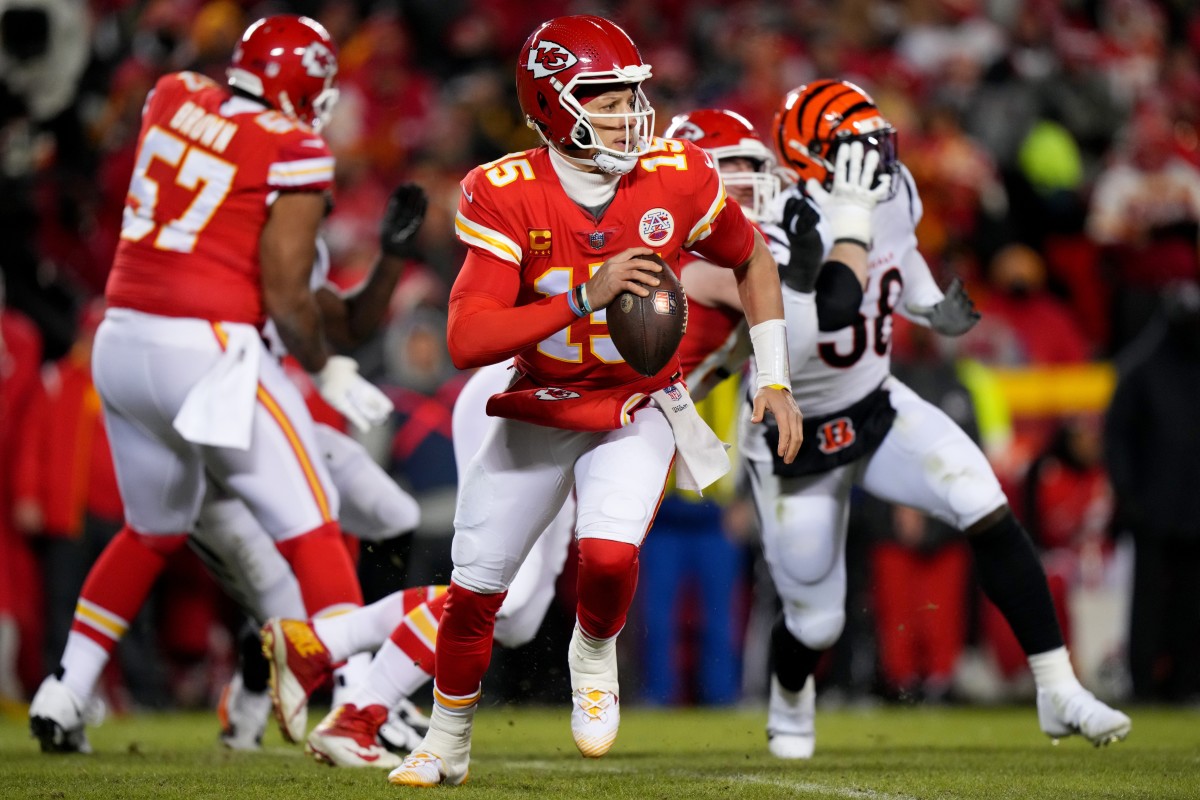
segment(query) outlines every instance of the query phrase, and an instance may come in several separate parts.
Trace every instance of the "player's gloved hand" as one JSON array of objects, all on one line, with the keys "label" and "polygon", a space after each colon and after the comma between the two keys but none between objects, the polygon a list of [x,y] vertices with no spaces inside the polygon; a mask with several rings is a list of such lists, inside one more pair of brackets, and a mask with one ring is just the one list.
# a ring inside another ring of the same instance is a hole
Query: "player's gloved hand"
[{"label": "player's gloved hand", "polygon": [[829,224],[834,243],[844,240],[856,242],[869,249],[872,235],[872,213],[877,203],[887,198],[890,191],[891,175],[877,175],[880,156],[876,150],[866,150],[861,141],[852,141],[837,147],[832,185],[828,191],[815,179],[809,179],[806,184],[806,191],[820,207]]},{"label": "player's gloved hand", "polygon": [[909,313],[926,318],[929,322],[931,328],[940,334],[948,336],[959,336],[967,332],[981,319],[981,315],[976,309],[965,289],[961,279],[955,278],[946,292],[944,299],[931,306],[921,306],[909,303],[905,307]]},{"label": "player's gloved hand", "polygon": [[394,406],[384,393],[358,374],[358,364],[353,358],[333,354],[319,373],[314,373],[313,378],[322,398],[343,415],[362,432],[386,421]]},{"label": "player's gloved hand", "polygon": [[780,266],[780,280],[791,288],[802,293],[813,293],[823,259],[823,245],[816,227],[820,216],[804,197],[796,196],[788,199],[784,206],[780,225],[786,234],[789,245],[789,262]]},{"label": "player's gloved hand", "polygon": [[424,219],[428,203],[425,191],[418,184],[406,183],[398,186],[393,190],[380,223],[380,244],[382,252],[389,256],[400,258],[410,257],[414,254],[416,235]]}]

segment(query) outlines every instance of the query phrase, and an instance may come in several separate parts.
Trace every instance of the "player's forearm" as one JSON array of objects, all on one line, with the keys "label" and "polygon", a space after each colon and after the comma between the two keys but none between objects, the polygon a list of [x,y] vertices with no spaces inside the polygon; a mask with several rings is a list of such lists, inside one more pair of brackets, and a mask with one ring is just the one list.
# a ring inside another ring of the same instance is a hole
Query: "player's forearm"
[{"label": "player's forearm", "polygon": [[339,346],[353,348],[360,346],[374,335],[384,319],[396,286],[403,272],[405,260],[382,254],[365,282],[344,298],[345,317],[343,330],[344,342],[336,341]]},{"label": "player's forearm", "polygon": [[765,245],[759,238],[748,262],[734,270],[737,281],[738,294],[747,320],[751,327],[766,320],[784,318],[783,306],[778,271],[774,259]]},{"label": "player's forearm", "polygon": [[330,354],[326,341],[322,317],[314,296],[306,291],[303,296],[284,297],[267,295],[266,300],[268,314],[274,322],[280,337],[290,354],[310,373],[316,373],[324,366]]},{"label": "player's forearm", "polygon": [[448,348],[453,362],[457,368],[462,369],[485,366],[505,360],[568,326],[578,318],[568,303],[566,294],[548,297],[533,303],[513,307],[503,306],[489,296],[474,294],[464,294],[453,297],[450,303],[447,333]]},{"label": "player's forearm", "polygon": [[825,262],[834,261],[844,264],[850,268],[858,279],[861,286],[865,289],[868,277],[869,262],[868,257],[868,251],[859,243],[842,241],[834,244]]}]

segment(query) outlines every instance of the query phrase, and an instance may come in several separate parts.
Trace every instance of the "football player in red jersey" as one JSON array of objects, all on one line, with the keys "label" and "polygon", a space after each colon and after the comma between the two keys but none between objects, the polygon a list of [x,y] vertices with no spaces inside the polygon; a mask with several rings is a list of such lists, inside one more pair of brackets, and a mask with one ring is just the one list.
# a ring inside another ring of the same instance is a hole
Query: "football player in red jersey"
[{"label": "football player in red jersey", "polygon": [[336,54],[331,38],[316,21],[283,14],[260,20],[248,27],[232,57],[227,88],[192,72],[175,73],[160,79],[146,103],[118,250],[105,294],[109,310],[96,335],[93,366],[126,513],[126,525],[101,556],[85,581],[59,671],[44,681],[30,707],[31,728],[44,750],[88,750],[83,721],[96,679],[169,556],[185,542],[196,521],[209,475],[247,503],[298,575],[309,615],[362,604],[360,591],[337,524],[338,498],[316,444],[312,420],[300,395],[264,347],[259,330],[270,317],[291,354],[312,374],[324,398],[361,428],[383,419],[391,408],[385,396],[359,376],[353,359],[331,354],[310,280],[317,230],[333,180],[333,159],[318,131],[335,97]]},{"label": "football player in red jersey", "polygon": [[[389,600],[390,608],[368,606],[360,611],[312,622],[310,630],[323,647],[304,659],[294,652],[276,656],[276,671],[308,692],[324,682],[328,666],[352,655],[351,642],[363,645],[377,637],[381,619],[391,614],[398,626],[376,655],[366,680],[348,694],[346,704],[335,708],[308,736],[308,752],[323,762],[343,766],[390,767],[395,763],[377,742],[390,737],[383,723],[388,708],[399,705],[430,678],[434,665],[419,653],[419,641],[434,642],[445,598],[437,595],[423,607],[409,611],[405,620],[396,615],[401,606]],[[703,280],[698,293],[699,303],[689,296],[689,326],[678,351],[679,365],[693,400],[699,400],[719,381],[742,368],[752,349],[733,273],[685,253],[680,256],[683,282],[702,268],[716,272],[729,281]],[[781,189],[773,154],[744,119],[729,111],[703,110],[676,117],[666,135],[690,139],[714,157],[722,179],[751,221],[760,222]],[[569,494],[545,530],[536,538],[512,580],[495,617],[494,640],[503,646],[517,647],[533,639],[554,596],[555,584],[576,526],[575,496]],[[507,360],[479,368],[465,386],[455,405],[453,423],[456,459],[464,484],[470,464],[487,437],[491,422],[485,410],[489,397],[504,392],[513,379],[511,362]],[[284,719],[296,715],[308,694],[295,693],[296,702],[277,711]],[[300,625],[304,622],[272,620],[267,626]],[[722,294],[709,295],[706,288],[719,285]]]},{"label": "football player in red jersey", "polygon": [[691,143],[652,138],[653,112],[639,86],[651,73],[625,31],[600,17],[578,16],[553,19],[536,28],[518,55],[516,81],[521,108],[546,145],[480,166],[464,178],[455,229],[470,250],[450,297],[448,344],[456,365],[466,369],[516,358],[512,384],[487,403],[493,423],[460,488],[453,551],[455,566],[437,642],[435,691],[430,730],[419,747],[388,778],[395,785],[461,784],[467,777],[472,723],[491,650],[494,619],[509,584],[532,544],[575,488],[580,556],[577,621],[568,656],[573,696],[572,733],[583,755],[603,756],[618,734],[619,708],[615,646],[636,586],[638,545],[650,525],[674,458],[699,488],[729,469],[723,447],[686,402],[666,400],[667,392],[686,398],[676,359],[650,379],[639,376],[619,356],[606,332],[604,309],[622,290],[646,297],[657,287],[659,266],[638,257],[655,251],[673,266],[687,247],[734,271],[750,323],[760,375],[754,401],[756,421],[771,413],[783,432],[777,453],[789,461],[799,446],[800,415],[785,385],[786,345],[777,269],[764,243],[736,204],[728,203],[712,158]]}]

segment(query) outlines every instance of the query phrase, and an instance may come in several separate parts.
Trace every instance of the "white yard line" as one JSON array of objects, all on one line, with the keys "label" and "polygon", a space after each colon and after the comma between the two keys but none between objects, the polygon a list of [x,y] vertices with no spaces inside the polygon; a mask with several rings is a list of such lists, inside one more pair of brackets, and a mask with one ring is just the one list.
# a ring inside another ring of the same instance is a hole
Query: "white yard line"
[{"label": "white yard line", "polygon": [[[770,786],[794,791],[855,800],[919,800],[912,796],[866,789],[834,786],[808,781],[756,775],[743,773],[728,775],[679,770],[668,770],[665,775],[717,782],[722,781]],[[531,760],[509,761],[505,764],[517,767],[558,772],[578,773],[582,772],[620,774],[639,772],[639,768],[614,764],[588,764],[585,771],[566,763],[543,760]]]},{"label": "white yard line", "polygon": [[869,789],[857,789],[846,787],[839,787],[805,781],[791,780],[753,775],[742,774],[728,777],[728,779],[747,783],[766,785],[792,790],[823,794],[832,797],[853,798],[857,800],[918,800],[911,796],[877,791]]}]

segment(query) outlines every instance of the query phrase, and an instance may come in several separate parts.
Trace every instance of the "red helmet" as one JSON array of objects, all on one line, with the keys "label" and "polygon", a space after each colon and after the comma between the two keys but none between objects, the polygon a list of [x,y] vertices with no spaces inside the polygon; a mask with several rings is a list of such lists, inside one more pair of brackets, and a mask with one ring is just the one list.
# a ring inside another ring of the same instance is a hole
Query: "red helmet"
[{"label": "red helmet", "polygon": [[276,15],[259,20],[248,27],[236,48],[227,72],[229,85],[261,99],[274,109],[315,129],[325,122],[337,98],[333,83],[337,70],[336,48],[327,31],[317,22],[307,17],[291,15]]},{"label": "red helmet", "polygon": [[[776,113],[773,125],[776,151],[782,163],[797,172],[801,183],[812,177],[829,187],[836,149],[843,143],[854,140],[862,141],[866,149],[878,150],[880,156],[879,173],[895,173],[899,167],[896,154],[896,135],[894,127],[884,119],[871,97],[859,87],[847,81],[818,80],[790,91]],[[893,192],[899,181],[892,180]]]},{"label": "red helmet", "polygon": [[[612,22],[596,16],[580,15],[556,18],[541,24],[529,37],[521,51],[516,70],[516,83],[519,101],[528,125],[537,131],[546,142],[557,147],[575,147],[593,151],[593,162],[608,172],[624,173],[631,169],[638,156],[649,147],[654,125],[654,112],[639,85],[651,76],[651,67],[643,62],[637,47],[625,32]],[[635,92],[635,108],[631,112],[615,114],[593,114],[582,109],[584,102],[612,88],[612,84],[630,85]],[[591,122],[599,119],[623,119],[631,135],[623,151],[603,146]]]},{"label": "red helmet", "polygon": [[752,202],[743,205],[745,213],[757,222],[768,218],[771,206],[781,187],[781,179],[778,173],[774,154],[761,140],[754,128],[744,117],[732,111],[723,109],[702,109],[676,115],[663,135],[667,138],[688,139],[716,157],[719,166],[722,159],[742,158],[750,160],[755,166],[753,171],[722,171],[722,178],[727,187],[749,187],[752,193]]}]

